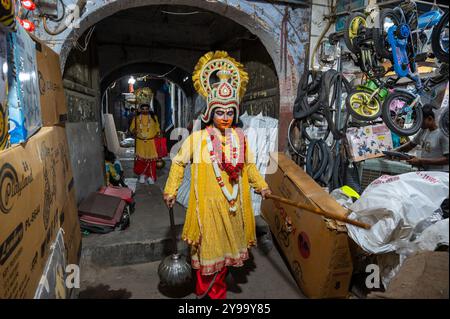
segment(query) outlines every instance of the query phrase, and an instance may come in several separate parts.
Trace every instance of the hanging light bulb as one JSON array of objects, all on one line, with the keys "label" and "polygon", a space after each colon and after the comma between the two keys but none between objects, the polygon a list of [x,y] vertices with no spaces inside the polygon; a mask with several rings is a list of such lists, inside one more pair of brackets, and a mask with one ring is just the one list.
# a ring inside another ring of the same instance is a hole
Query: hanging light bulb
[{"label": "hanging light bulb", "polygon": [[21,1],[22,6],[27,10],[32,11],[34,11],[36,9],[36,5],[33,1],[29,0],[23,0],[25,1]]},{"label": "hanging light bulb", "polygon": [[26,19],[23,19],[17,18],[20,24],[23,26],[26,31],[31,32],[35,31],[35,24],[32,22]]},{"label": "hanging light bulb", "polygon": [[128,81],[128,83],[134,85],[136,83],[136,79],[132,76],[131,76]]}]

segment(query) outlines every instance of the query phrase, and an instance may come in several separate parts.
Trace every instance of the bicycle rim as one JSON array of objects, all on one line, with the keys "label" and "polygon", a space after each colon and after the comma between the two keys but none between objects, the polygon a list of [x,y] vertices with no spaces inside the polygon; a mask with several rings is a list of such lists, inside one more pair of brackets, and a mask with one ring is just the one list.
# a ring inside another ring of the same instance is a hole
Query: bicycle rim
[{"label": "bicycle rim", "polygon": [[417,104],[412,108],[411,104],[416,97],[407,93],[400,92],[402,93],[394,93],[386,99],[386,106],[383,106],[383,119],[386,125],[393,131],[401,136],[409,136],[415,134],[420,129],[423,118],[421,107]]},{"label": "bicycle rim", "polygon": [[381,106],[379,101],[375,98],[371,98],[371,93],[363,91],[357,91],[350,94],[349,102],[351,110],[358,115],[361,119],[371,120],[379,116],[381,111]]}]

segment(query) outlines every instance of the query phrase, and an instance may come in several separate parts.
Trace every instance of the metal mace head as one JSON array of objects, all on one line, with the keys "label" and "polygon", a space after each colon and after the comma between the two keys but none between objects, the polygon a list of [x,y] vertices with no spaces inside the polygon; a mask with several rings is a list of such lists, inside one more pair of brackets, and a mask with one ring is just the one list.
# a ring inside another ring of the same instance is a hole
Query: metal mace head
[{"label": "metal mace head", "polygon": [[168,287],[179,287],[188,285],[192,280],[192,271],[191,267],[184,257],[178,254],[172,254],[172,255],[165,257],[159,266],[158,270],[158,274],[160,279],[161,285]]},{"label": "metal mace head", "polygon": [[180,287],[185,286],[192,281],[192,270],[190,264],[186,261],[185,257],[179,254],[177,250],[177,243],[176,238],[174,221],[173,208],[170,208],[169,211],[170,223],[173,245],[173,251],[172,255],[165,257],[161,262],[158,268],[158,273],[160,280],[161,285],[172,288]]}]

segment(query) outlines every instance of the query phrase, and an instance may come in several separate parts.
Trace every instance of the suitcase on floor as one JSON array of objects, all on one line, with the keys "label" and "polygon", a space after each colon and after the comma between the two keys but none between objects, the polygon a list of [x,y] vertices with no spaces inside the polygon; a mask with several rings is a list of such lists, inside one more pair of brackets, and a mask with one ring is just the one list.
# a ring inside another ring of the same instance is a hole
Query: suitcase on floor
[{"label": "suitcase on floor", "polygon": [[99,190],[98,192],[104,194],[118,197],[122,199],[129,205],[130,213],[133,213],[135,208],[134,194],[132,190],[131,189],[127,187],[113,186],[102,186]]},{"label": "suitcase on floor", "polygon": [[118,197],[99,193],[92,193],[80,204],[78,209],[79,213],[80,225],[82,229],[97,233],[107,233],[116,229],[123,230],[129,226],[130,222],[130,217],[129,208],[126,202]]}]

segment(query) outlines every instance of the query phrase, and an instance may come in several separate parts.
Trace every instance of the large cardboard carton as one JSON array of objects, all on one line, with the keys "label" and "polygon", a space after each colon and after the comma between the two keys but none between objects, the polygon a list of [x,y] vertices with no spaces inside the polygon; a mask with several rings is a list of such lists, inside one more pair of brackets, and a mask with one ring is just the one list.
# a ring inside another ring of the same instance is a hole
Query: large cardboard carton
[{"label": "large cardboard carton", "polygon": [[80,260],[81,252],[81,232],[79,222],[78,213],[78,209],[76,203],[75,190],[72,183],[64,207],[61,214],[61,226],[64,231],[64,237],[65,253],[67,264],[73,264],[78,265]]},{"label": "large cardboard carton", "polygon": [[9,73],[8,77],[9,87],[8,98],[9,120],[9,132],[11,144],[23,143],[30,137],[38,131],[42,125],[37,71],[36,64],[36,54],[35,43],[24,29],[19,24],[16,32],[8,34],[8,71]]},{"label": "large cardboard carton", "polygon": [[[55,240],[56,235],[61,225],[62,215],[65,223],[73,218],[67,216],[69,211],[64,211],[64,207],[67,203],[67,176],[71,174],[68,159],[65,129],[60,127],[47,127],[42,129],[25,144],[12,147],[0,153],[0,298],[33,298],[48,258],[49,247]],[[66,224],[66,229],[71,228]]]},{"label": "large cardboard carton", "polygon": [[34,299],[66,299],[69,294],[69,290],[65,283],[66,275],[66,268],[67,262],[65,250],[64,233],[63,229],[61,227],[57,233],[55,242],[51,245],[49,257],[45,266],[44,271],[39,284],[35,293]]},{"label": "large cardboard carton", "polygon": [[36,44],[36,55],[39,85],[40,100],[42,121],[43,126],[51,126],[63,123],[67,120],[67,109],[60,64],[59,55],[35,37],[32,37]]},{"label": "large cardboard carton", "polygon": [[[351,276],[353,270],[347,234],[343,225],[331,220],[326,219],[319,215],[294,207],[270,200],[264,200],[262,206],[262,216],[267,221],[287,260],[294,276],[303,293],[310,298],[345,298],[348,293]],[[271,153],[270,160],[273,166],[273,161],[278,161],[278,170],[273,174],[266,175],[266,180],[274,194],[340,214],[345,217],[345,210],[308,175],[304,171],[285,155],[281,153]]]}]

